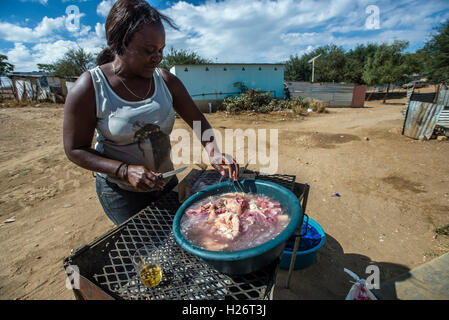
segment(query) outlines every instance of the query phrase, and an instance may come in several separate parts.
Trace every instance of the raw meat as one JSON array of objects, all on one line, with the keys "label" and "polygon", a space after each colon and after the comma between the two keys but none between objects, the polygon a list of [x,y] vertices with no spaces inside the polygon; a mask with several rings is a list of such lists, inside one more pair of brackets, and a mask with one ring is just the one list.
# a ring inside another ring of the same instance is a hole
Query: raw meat
[{"label": "raw meat", "polygon": [[207,250],[220,251],[231,251],[247,249],[261,244],[276,237],[288,224],[290,217],[282,208],[279,202],[273,200],[267,197],[253,194],[233,193],[228,193],[217,196],[211,197],[201,202],[193,205],[187,209],[181,220],[181,231],[186,238],[193,243]]}]

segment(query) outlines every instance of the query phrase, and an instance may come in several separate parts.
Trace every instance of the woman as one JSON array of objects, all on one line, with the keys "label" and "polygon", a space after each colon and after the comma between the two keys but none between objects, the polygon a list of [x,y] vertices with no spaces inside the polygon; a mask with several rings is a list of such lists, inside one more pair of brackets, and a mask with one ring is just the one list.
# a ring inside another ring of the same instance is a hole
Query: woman
[{"label": "woman", "polygon": [[[124,222],[149,204],[177,185],[177,176],[165,180],[156,176],[161,173],[173,170],[173,165],[170,159],[170,141],[169,136],[174,124],[174,110],[193,128],[193,121],[201,121],[201,131],[210,129],[210,125],[194,103],[184,86],[177,77],[165,70],[158,69],[157,65],[162,61],[165,44],[165,32],[162,20],[176,28],[169,18],[159,13],[144,0],[119,0],[112,7],[105,25],[108,48],[102,52],[97,61],[102,62],[99,66],[82,74],[66,98],[63,131],[64,148],[68,158],[81,167],[96,172],[96,187],[99,200],[107,216],[117,225]],[[239,167],[234,160],[216,150],[213,142],[202,142],[209,155],[212,164],[221,174],[225,174],[225,164],[229,167],[230,178],[237,179]],[[97,141],[94,150],[91,146],[95,129],[97,134]]]}]

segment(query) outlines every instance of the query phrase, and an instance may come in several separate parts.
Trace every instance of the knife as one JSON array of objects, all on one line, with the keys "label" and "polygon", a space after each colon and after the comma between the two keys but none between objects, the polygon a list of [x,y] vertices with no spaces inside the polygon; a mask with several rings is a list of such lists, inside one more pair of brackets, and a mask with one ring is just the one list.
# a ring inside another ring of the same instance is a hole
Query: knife
[{"label": "knife", "polygon": [[174,170],[163,173],[160,173],[156,176],[159,178],[164,179],[171,176],[175,175],[183,171],[188,167],[186,166],[175,170]]}]

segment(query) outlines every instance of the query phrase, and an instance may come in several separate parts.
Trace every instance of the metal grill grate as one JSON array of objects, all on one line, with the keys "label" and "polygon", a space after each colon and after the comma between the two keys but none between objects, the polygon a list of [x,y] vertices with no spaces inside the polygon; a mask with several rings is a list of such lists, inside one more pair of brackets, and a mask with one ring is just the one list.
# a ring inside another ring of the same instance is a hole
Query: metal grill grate
[{"label": "metal grill grate", "polygon": [[[218,300],[239,299],[268,299],[274,284],[276,273],[279,263],[279,259],[263,269],[247,275],[231,276],[220,273],[208,265],[201,259],[185,251],[175,242],[172,232],[172,223],[174,215],[179,205],[177,192],[170,192],[167,196],[150,205],[125,223],[125,225],[115,237],[115,241],[108,244],[110,248],[106,253],[107,256],[103,258],[104,264],[100,271],[91,276],[102,290],[118,298],[134,300],[148,299],[153,300],[164,299],[174,299],[178,300],[199,299],[205,300],[210,299]],[[134,269],[132,258],[137,248],[148,243],[152,243],[163,248],[163,254],[161,264],[163,272],[163,279],[157,287],[147,288],[141,282]],[[275,176],[260,176],[265,180],[269,180],[283,185],[293,191],[295,176],[277,175]]]},{"label": "metal grill grate", "polygon": [[[229,179],[227,173],[223,178],[216,170],[211,170],[207,171],[204,171],[200,176],[197,181],[192,188],[192,193],[197,192],[207,187],[223,181],[223,182]],[[255,173],[255,178],[260,180],[264,180],[276,183],[288,189],[293,191],[296,176],[292,175],[285,175],[281,174],[269,175],[265,175],[245,169],[242,173],[248,174]]]},{"label": "metal grill grate", "polygon": [[293,191],[295,182],[295,176],[291,175],[284,175],[280,174],[272,175],[264,175],[258,174],[256,179],[263,180],[264,180],[276,183],[292,191]]}]

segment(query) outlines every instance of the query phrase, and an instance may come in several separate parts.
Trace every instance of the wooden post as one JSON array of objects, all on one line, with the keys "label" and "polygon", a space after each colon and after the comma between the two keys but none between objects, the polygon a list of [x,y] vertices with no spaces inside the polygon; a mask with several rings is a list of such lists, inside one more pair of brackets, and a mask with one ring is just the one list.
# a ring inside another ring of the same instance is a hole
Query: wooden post
[{"label": "wooden post", "polygon": [[38,82],[37,78],[31,78],[30,81],[32,93],[32,97],[31,100],[37,102],[38,94],[39,87],[37,82]]},{"label": "wooden post", "polygon": [[433,103],[436,103],[438,99],[438,97],[440,90],[441,84],[437,84],[439,85],[436,85],[436,90],[435,95],[433,101]]},{"label": "wooden post", "polygon": [[68,92],[68,91],[66,83],[66,79],[64,78],[60,78],[62,93],[63,98],[64,96],[64,101],[67,96]]},{"label": "wooden post", "polygon": [[313,60],[312,63],[312,84],[314,81],[314,61],[316,60]]},{"label": "wooden post", "polygon": [[383,104],[387,103],[386,102],[386,99],[389,91],[390,83],[388,83],[387,87],[387,91],[385,95],[384,94]]},{"label": "wooden post", "polygon": [[17,101],[19,100],[18,96],[18,92],[16,86],[16,80],[14,76],[12,77],[11,78],[12,86],[13,94]]}]

